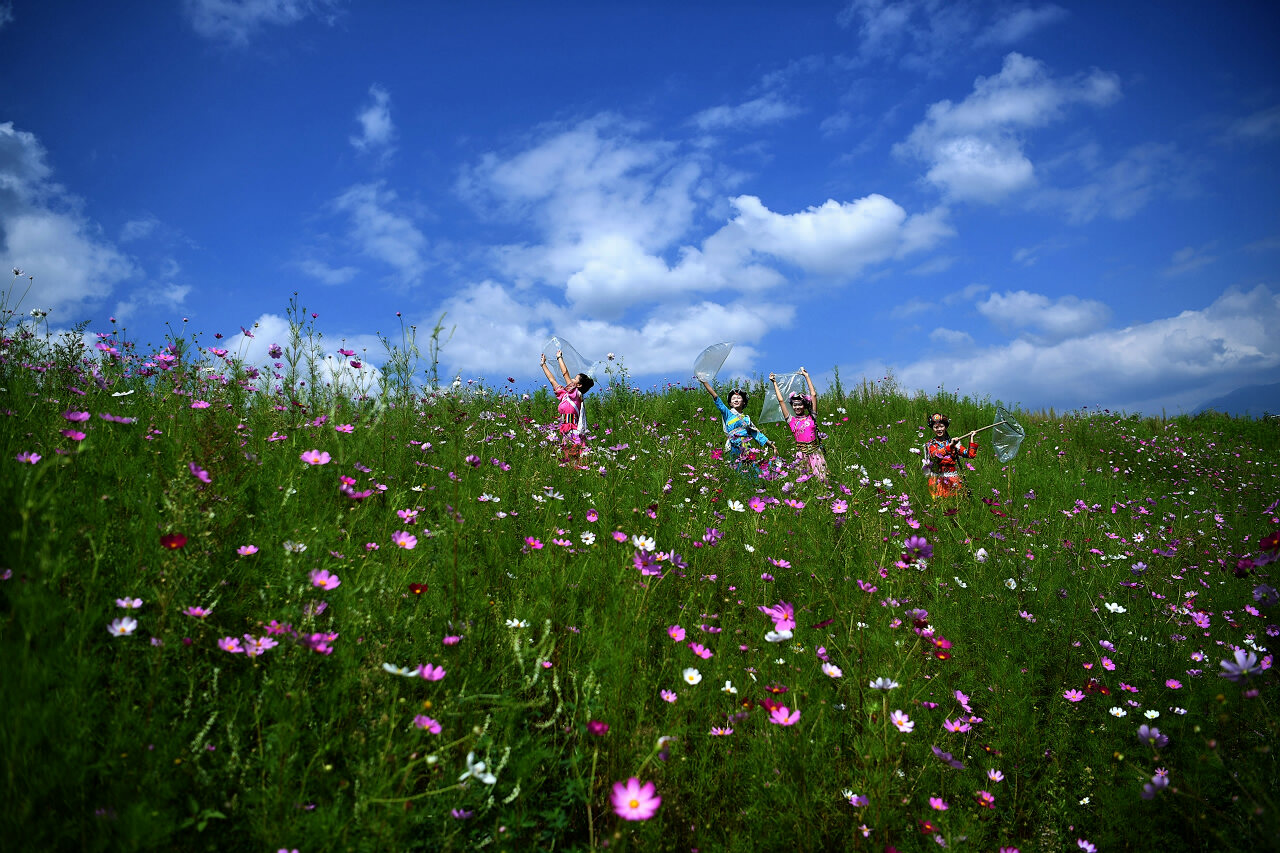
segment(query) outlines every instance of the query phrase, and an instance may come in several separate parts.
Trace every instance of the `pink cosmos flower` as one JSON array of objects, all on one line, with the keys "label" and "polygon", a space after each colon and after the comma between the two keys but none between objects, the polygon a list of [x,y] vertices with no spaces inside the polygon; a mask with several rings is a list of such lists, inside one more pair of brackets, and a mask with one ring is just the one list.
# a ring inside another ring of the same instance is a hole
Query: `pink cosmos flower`
[{"label": "pink cosmos flower", "polygon": [[1070,689],[1063,694],[1064,698],[1073,703],[1082,701],[1084,697],[1084,693],[1077,689]]},{"label": "pink cosmos flower", "polygon": [[758,606],[758,610],[767,614],[774,622],[776,631],[790,631],[796,627],[793,605],[781,600],[776,606]]},{"label": "pink cosmos flower", "polygon": [[348,434],[352,433],[354,429],[353,425],[349,424],[341,424],[334,427],[335,431],[342,433]]},{"label": "pink cosmos flower", "polygon": [[828,662],[824,662],[821,667],[822,671],[831,678],[840,678],[843,674],[842,670],[837,666]]},{"label": "pink cosmos flower", "polygon": [[138,598],[120,598],[116,599],[116,606],[126,609],[136,609],[141,607],[143,603],[142,599]]},{"label": "pink cosmos flower", "polygon": [[313,570],[310,574],[311,583],[315,587],[327,590],[334,589],[341,585],[340,579],[335,575],[326,570]]},{"label": "pink cosmos flower", "polygon": [[713,652],[701,644],[694,642],[689,643],[689,648],[699,657],[703,659],[709,659],[713,656]]},{"label": "pink cosmos flower", "polygon": [[418,667],[417,674],[425,680],[432,681],[438,681],[444,679],[447,670],[429,663]]},{"label": "pink cosmos flower", "polygon": [[961,719],[954,722],[947,717],[943,725],[946,730],[950,732],[968,732],[971,728],[970,724]]},{"label": "pink cosmos flower", "polygon": [[449,635],[442,638],[442,643],[447,646],[457,645],[461,641],[462,637],[458,635]]},{"label": "pink cosmos flower", "polygon": [[730,727],[712,727],[710,731],[710,735],[715,736],[728,736],[733,734],[733,729]]},{"label": "pink cosmos flower", "polygon": [[405,531],[397,531],[392,534],[391,539],[395,545],[406,550],[411,550],[415,548],[417,544],[417,539],[415,535]]},{"label": "pink cosmos flower", "polygon": [[217,644],[220,649],[229,653],[236,654],[244,653],[245,650],[240,646],[240,642],[238,638],[228,636],[218,640]]},{"label": "pink cosmos flower", "polygon": [[539,550],[543,548],[544,544],[534,537],[525,537],[525,543],[528,548],[535,550]]},{"label": "pink cosmos flower", "polygon": [[831,505],[832,513],[838,515],[847,513],[848,506],[847,502],[843,500],[835,500]]},{"label": "pink cosmos flower", "polygon": [[207,470],[200,467],[193,462],[188,463],[189,472],[197,479],[206,484],[211,484],[211,478]]},{"label": "pink cosmos flower", "polygon": [[597,737],[602,737],[609,731],[609,725],[603,721],[591,720],[587,724],[587,729],[590,734]]},{"label": "pink cosmos flower", "polygon": [[63,416],[67,421],[75,423],[88,421],[90,418],[90,413],[86,411],[68,411],[63,413]]},{"label": "pink cosmos flower", "polygon": [[191,409],[206,409],[210,407],[210,403],[206,401],[200,400],[195,400],[190,406]]},{"label": "pink cosmos flower", "polygon": [[17,462],[25,464],[30,464],[34,465],[40,461],[42,457],[38,454],[33,452],[24,452],[19,454],[15,457]]},{"label": "pink cosmos flower", "polygon": [[944,811],[949,809],[949,805],[943,799],[936,797],[930,797],[928,801],[931,808],[940,811]]},{"label": "pink cosmos flower", "polygon": [[757,513],[762,513],[765,509],[767,505],[763,499],[758,496],[754,496],[749,502],[750,508]]},{"label": "pink cosmos flower", "polygon": [[621,531],[615,531],[612,535],[615,541],[622,543],[626,542],[628,539],[628,535]]},{"label": "pink cosmos flower", "polygon": [[676,692],[664,689],[660,691],[660,695],[663,700],[669,703],[675,703],[678,699]]},{"label": "pink cosmos flower", "polygon": [[902,733],[910,733],[914,728],[914,722],[912,722],[907,714],[900,710],[894,710],[890,716],[890,720]]},{"label": "pink cosmos flower", "polygon": [[418,715],[413,718],[413,723],[417,728],[429,731],[433,734],[440,734],[442,730],[441,724],[437,721],[424,715]]},{"label": "pink cosmos flower", "polygon": [[769,722],[783,726],[790,726],[795,724],[800,719],[801,713],[799,709],[791,711],[784,705],[779,705],[774,707],[770,712]]},{"label": "pink cosmos flower", "polygon": [[1177,679],[1170,679],[1166,680],[1165,684],[1168,688],[1176,690],[1181,688],[1182,684]]},{"label": "pink cosmos flower", "polygon": [[686,630],[678,624],[670,626],[666,631],[674,642],[683,642],[686,636]]},{"label": "pink cosmos flower", "polygon": [[588,509],[586,513],[586,518],[587,522],[592,523],[597,521],[599,516],[597,511],[594,509]]},{"label": "pink cosmos flower", "polygon": [[631,777],[625,783],[620,781],[613,784],[611,799],[615,813],[624,819],[629,821],[650,819],[655,815],[661,804],[661,797],[656,794],[654,783],[648,782],[643,784],[635,777]]},{"label": "pink cosmos flower", "polygon": [[990,793],[984,790],[979,790],[976,794],[976,798],[978,805],[991,809],[994,809],[994,796]]},{"label": "pink cosmos flower", "polygon": [[312,449],[304,452],[299,456],[302,461],[314,466],[328,464],[331,459],[330,454],[316,449]]},{"label": "pink cosmos flower", "polygon": [[249,544],[237,548],[237,553],[241,556],[248,556],[257,553],[259,549],[255,545]]},{"label": "pink cosmos flower", "polygon": [[988,769],[987,774],[989,780],[999,783],[1004,780],[1004,775],[999,769]]},{"label": "pink cosmos flower", "polygon": [[245,634],[245,652],[250,657],[256,657],[277,646],[278,642],[272,639],[268,636],[257,638],[249,634]]},{"label": "pink cosmos flower", "polygon": [[86,433],[71,429],[62,429],[59,434],[73,441],[82,441],[86,436]]},{"label": "pink cosmos flower", "polygon": [[203,619],[211,614],[211,609],[206,609],[196,606],[191,606],[182,611],[186,615],[196,618]]}]

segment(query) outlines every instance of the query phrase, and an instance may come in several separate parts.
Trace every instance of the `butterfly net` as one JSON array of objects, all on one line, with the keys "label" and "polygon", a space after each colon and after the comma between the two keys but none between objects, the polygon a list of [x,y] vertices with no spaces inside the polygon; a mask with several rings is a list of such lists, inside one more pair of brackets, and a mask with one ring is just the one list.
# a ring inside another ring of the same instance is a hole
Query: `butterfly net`
[{"label": "butterfly net", "polygon": [[[802,374],[796,372],[776,375],[777,386],[783,397],[790,404],[790,397],[794,394],[804,395],[807,390],[807,386]],[[785,416],[770,385],[766,385],[761,413],[758,419],[758,423],[782,422]]]},{"label": "butterfly net", "polygon": [[995,456],[1000,463],[1007,463],[1016,455],[1025,436],[1025,430],[1004,407],[998,405],[993,426],[992,444]]},{"label": "butterfly net", "polygon": [[694,366],[694,373],[697,378],[710,384],[726,360],[733,346],[733,342],[721,342],[708,347],[698,356]]}]

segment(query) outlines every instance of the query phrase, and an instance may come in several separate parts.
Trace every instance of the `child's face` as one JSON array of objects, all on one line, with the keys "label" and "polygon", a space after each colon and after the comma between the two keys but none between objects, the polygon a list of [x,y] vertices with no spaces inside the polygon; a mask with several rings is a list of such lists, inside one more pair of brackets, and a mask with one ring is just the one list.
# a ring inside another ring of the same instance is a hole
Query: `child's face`
[{"label": "child's face", "polygon": [[947,425],[941,421],[935,421],[932,427],[935,436],[939,438],[943,437],[947,432]]},{"label": "child's face", "polygon": [[739,409],[746,403],[745,398],[740,394],[735,393],[730,396],[729,402],[730,408]]}]

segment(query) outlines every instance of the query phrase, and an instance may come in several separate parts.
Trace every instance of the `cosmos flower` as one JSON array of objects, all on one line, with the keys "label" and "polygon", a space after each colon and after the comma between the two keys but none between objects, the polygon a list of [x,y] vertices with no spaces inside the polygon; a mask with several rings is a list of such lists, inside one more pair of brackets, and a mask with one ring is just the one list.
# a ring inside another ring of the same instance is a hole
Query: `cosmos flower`
[{"label": "cosmos flower", "polygon": [[702,675],[696,668],[690,667],[684,669],[682,673],[683,680],[690,685],[697,685],[702,679]]},{"label": "cosmos flower", "polygon": [[897,688],[899,683],[889,678],[879,677],[869,683],[870,689],[875,689],[888,691]]},{"label": "cosmos flower", "polygon": [[108,628],[109,633],[113,636],[129,636],[133,634],[138,625],[137,621],[129,616],[118,618],[109,623]]},{"label": "cosmos flower", "polygon": [[909,733],[913,731],[915,723],[910,720],[908,715],[900,710],[894,710],[890,716],[890,720],[902,733]]},{"label": "cosmos flower", "polygon": [[1234,682],[1240,682],[1261,671],[1257,664],[1259,660],[1254,652],[1241,649],[1236,649],[1233,654],[1233,660],[1224,659],[1220,663],[1223,672],[1219,673],[1220,677],[1226,678]]},{"label": "cosmos flower", "polygon": [[795,724],[800,719],[801,713],[799,709],[791,711],[784,705],[780,705],[775,707],[770,711],[769,722],[781,726],[790,726]]},{"label": "cosmos flower", "polygon": [[652,782],[641,783],[637,777],[631,777],[626,782],[618,781],[612,787],[611,800],[615,813],[624,820],[633,821],[650,819],[655,815],[662,802]]}]

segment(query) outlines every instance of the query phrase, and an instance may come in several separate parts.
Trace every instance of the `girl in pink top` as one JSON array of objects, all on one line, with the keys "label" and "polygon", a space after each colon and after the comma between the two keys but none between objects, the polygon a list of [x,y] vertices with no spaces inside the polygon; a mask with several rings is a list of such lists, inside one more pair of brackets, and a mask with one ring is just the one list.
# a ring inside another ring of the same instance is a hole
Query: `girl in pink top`
[{"label": "girl in pink top", "polygon": [[811,379],[805,368],[801,367],[799,372],[804,376],[809,394],[805,396],[797,394],[791,396],[790,401],[784,400],[776,380],[776,374],[771,373],[769,377],[781,409],[798,446],[796,461],[807,465],[813,476],[817,477],[824,486],[828,486],[828,475],[827,466],[816,424],[815,415],[816,392]]},{"label": "girl in pink top", "polygon": [[559,401],[557,411],[560,417],[559,430],[562,436],[563,450],[562,463],[576,464],[584,451],[584,437],[585,423],[583,405],[583,395],[593,387],[594,381],[582,372],[571,378],[561,351],[556,351],[557,362],[565,381],[563,386],[559,383],[548,365],[545,353],[541,357],[541,366]]}]

